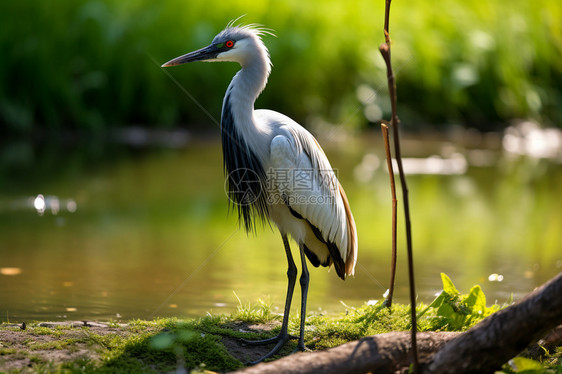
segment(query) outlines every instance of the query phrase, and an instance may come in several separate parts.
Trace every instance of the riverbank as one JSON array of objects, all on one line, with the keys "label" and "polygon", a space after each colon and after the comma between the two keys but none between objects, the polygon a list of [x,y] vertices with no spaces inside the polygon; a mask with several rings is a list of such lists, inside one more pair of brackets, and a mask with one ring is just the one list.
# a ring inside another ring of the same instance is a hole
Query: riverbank
[{"label": "riverbank", "polygon": [[[269,351],[270,346],[250,347],[243,344],[239,338],[256,339],[271,337],[279,332],[281,317],[271,312],[271,306],[260,301],[253,305],[240,305],[238,311],[230,315],[208,315],[197,319],[183,320],[172,318],[149,321],[135,320],[124,323],[79,321],[53,322],[11,323],[0,324],[0,371],[9,373],[32,372],[60,373],[65,372],[207,372],[227,372],[246,367],[245,363],[260,357]],[[347,308],[346,312],[336,316],[325,316],[318,314],[309,314],[305,334],[305,342],[308,348],[315,351],[332,347],[367,336],[394,331],[404,331],[409,329],[409,306],[394,304],[390,310],[381,303],[372,301],[359,308]],[[419,331],[464,331],[500,308],[499,304],[489,307],[470,303],[480,292],[477,285],[468,295],[458,295],[452,298],[445,297],[445,292],[430,305],[418,305]],[[562,353],[559,346],[556,353],[542,357],[542,362],[530,361],[544,373],[559,373],[562,369]],[[504,373],[522,372],[520,362],[518,367],[512,363],[504,366]],[[280,353],[278,357],[289,355],[297,344],[291,341]],[[291,318],[289,328],[292,333],[298,332],[298,316]],[[455,312],[451,306],[462,307]]]},{"label": "riverbank", "polygon": [[[196,322],[167,319],[151,321],[132,321],[125,323],[76,321],[62,322],[36,322],[27,324],[4,324],[0,325],[0,372],[89,372],[119,371],[132,372],[169,372],[186,367],[196,371],[209,366],[218,371],[232,370],[243,367],[243,362],[257,358],[266,353],[267,347],[247,347],[228,336],[237,330],[260,336],[269,332],[280,324],[276,321],[260,324],[245,323],[240,321],[223,324],[214,319],[202,318]],[[187,327],[194,323],[204,326],[200,329],[192,330]],[[185,357],[179,351],[186,351]]]}]

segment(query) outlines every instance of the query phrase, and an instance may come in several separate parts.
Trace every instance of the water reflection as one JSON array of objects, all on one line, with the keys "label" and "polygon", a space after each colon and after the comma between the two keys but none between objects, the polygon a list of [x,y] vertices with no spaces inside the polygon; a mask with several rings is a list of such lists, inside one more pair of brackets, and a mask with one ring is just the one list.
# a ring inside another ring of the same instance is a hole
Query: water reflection
[{"label": "water reflection", "polygon": [[2,267],[4,268],[0,268],[0,274],[2,275],[9,276],[13,276],[21,274],[21,272],[22,272],[20,268],[12,267]]},{"label": "water reflection", "polygon": [[[418,174],[441,175],[461,175],[466,173],[468,165],[464,155],[458,153],[454,153],[449,158],[445,158],[435,155],[425,158],[403,158],[403,164],[404,172],[407,174]],[[399,170],[396,163],[394,160],[394,170]]]},{"label": "water reflection", "polygon": [[500,274],[495,273],[488,275],[488,281],[493,282],[502,282],[504,280],[504,276]]},{"label": "water reflection", "polygon": [[36,211],[38,215],[42,216],[47,210],[54,215],[58,215],[61,211],[66,211],[70,213],[76,212],[77,204],[75,200],[71,199],[66,199],[62,200],[55,196],[50,196],[44,197],[41,193],[34,198],[29,198],[27,205],[33,207]]},{"label": "water reflection", "polygon": [[[14,320],[150,318],[154,316],[191,316],[234,310],[239,304],[233,290],[244,303],[270,297],[275,307],[283,304],[286,289],[285,258],[277,233],[267,227],[248,237],[237,229],[236,217],[229,215],[223,188],[222,158],[219,143],[206,141],[181,150],[149,152],[140,156],[122,157],[92,169],[60,173],[60,177],[47,181],[41,179],[0,194],[0,310]],[[419,300],[429,302],[441,288],[439,272],[447,272],[462,293],[480,283],[490,302],[507,300],[511,293],[520,297],[562,270],[562,203],[558,196],[562,186],[562,167],[545,159],[503,157],[500,138],[498,148],[486,148],[481,142],[467,148],[449,140],[423,150],[411,139],[406,139],[407,159],[438,160],[441,166],[427,165],[414,170],[449,170],[435,174],[418,172],[409,175]],[[350,148],[325,147],[332,164],[337,168],[353,208],[360,239],[358,270],[355,277],[343,282],[326,269],[311,269],[310,310],[343,312],[341,301],[353,307],[370,300],[380,300],[388,287],[390,242],[390,194],[382,146],[375,139]],[[399,301],[407,301],[407,278],[402,236],[399,232],[399,269],[395,294]],[[65,167],[65,162],[56,162],[57,167]],[[69,159],[68,168],[75,167]]]},{"label": "water reflection", "polygon": [[[423,174],[434,175],[460,175],[466,173],[468,166],[467,160],[463,154],[459,153],[454,153],[448,157],[444,157],[439,155],[432,155],[428,157],[419,158],[405,157],[402,159],[404,172],[409,175],[419,175]],[[359,164],[354,169],[354,176],[358,182],[366,183],[372,180],[381,165],[381,161],[375,154],[367,153]],[[396,174],[398,167],[396,162],[393,158],[393,168]],[[386,162],[384,165],[386,169]]]},{"label": "water reflection", "polygon": [[522,121],[509,127],[505,130],[502,142],[503,148],[507,153],[517,155],[524,155],[536,158],[543,158],[555,160],[562,163],[562,130],[555,128],[541,128],[538,124],[528,121]]}]

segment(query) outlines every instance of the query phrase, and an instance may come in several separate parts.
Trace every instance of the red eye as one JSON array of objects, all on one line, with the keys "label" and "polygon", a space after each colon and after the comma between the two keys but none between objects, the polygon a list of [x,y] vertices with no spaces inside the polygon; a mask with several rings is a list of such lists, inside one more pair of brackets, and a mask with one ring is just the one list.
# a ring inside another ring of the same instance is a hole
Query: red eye
[{"label": "red eye", "polygon": [[232,48],[234,46],[234,42],[232,40],[228,40],[227,42],[226,40],[225,46],[229,48]]}]

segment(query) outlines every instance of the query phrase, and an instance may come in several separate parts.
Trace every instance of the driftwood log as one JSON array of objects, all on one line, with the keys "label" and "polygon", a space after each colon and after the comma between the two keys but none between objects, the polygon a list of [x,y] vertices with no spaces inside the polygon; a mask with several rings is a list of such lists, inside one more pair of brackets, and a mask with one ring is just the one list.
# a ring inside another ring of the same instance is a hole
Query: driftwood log
[{"label": "driftwood log", "polygon": [[[491,373],[531,344],[562,323],[562,272],[554,278],[516,303],[491,315],[465,333],[431,332],[418,333],[418,346],[422,373]],[[411,362],[411,342],[409,332],[394,332],[364,338],[322,351],[307,353],[297,353],[272,362],[264,363],[243,369],[239,373],[249,374],[266,373],[378,373],[391,373],[403,371]]]},{"label": "driftwood log", "polygon": [[[410,332],[404,331],[402,332],[393,332],[367,337],[332,348],[326,350],[309,353],[296,353],[273,362],[263,363],[243,369],[236,373],[253,374],[277,373],[311,374],[316,373],[331,374],[364,373],[369,372],[392,373],[408,366],[411,360],[411,345]],[[417,335],[418,352],[421,359],[433,353],[460,334],[456,332],[422,332]]]},{"label": "driftwood log", "polygon": [[522,354],[536,360],[543,358],[547,352],[551,353],[555,352],[556,348],[562,346],[562,325],[559,325],[558,327],[552,330],[545,336],[535,343],[528,347],[526,351]]}]

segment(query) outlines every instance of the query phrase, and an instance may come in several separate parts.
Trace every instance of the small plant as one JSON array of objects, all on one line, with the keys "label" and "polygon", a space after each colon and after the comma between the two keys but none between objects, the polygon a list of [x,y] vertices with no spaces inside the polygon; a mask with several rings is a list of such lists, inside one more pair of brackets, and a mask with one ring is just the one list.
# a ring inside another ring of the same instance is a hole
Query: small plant
[{"label": "small plant", "polygon": [[502,373],[509,374],[524,373],[528,374],[549,373],[553,373],[555,372],[544,368],[540,362],[528,358],[522,357],[516,357],[512,359],[502,367]]},{"label": "small plant", "polygon": [[272,304],[271,300],[267,299],[267,300],[258,299],[257,303],[253,304],[249,302],[247,304],[243,304],[239,297],[234,292],[234,294],[238,301],[237,311],[232,315],[233,319],[243,321],[264,323],[272,320],[276,317],[272,312]]},{"label": "small plant", "polygon": [[153,358],[168,366],[175,361],[175,366],[177,373],[185,368],[196,368],[196,372],[202,372],[207,369],[212,370],[233,370],[242,367],[242,362],[230,356],[222,342],[222,336],[215,333],[223,331],[219,325],[226,318],[206,316],[196,321],[180,322],[171,325],[147,340],[148,344],[142,347],[149,350]]},{"label": "small plant", "polygon": [[449,277],[445,274],[441,272],[441,277],[443,285],[443,289],[433,302],[418,314],[418,318],[422,317],[426,312],[432,308],[436,309],[435,315],[430,318],[431,329],[454,331],[465,330],[492,313],[499,310],[499,306],[495,305],[489,308],[486,305],[486,298],[484,293],[479,285],[473,286],[468,294],[462,296]]},{"label": "small plant", "polygon": [[162,332],[150,338],[150,347],[154,349],[160,350],[164,350],[176,347],[176,345],[179,346],[197,337],[197,333],[191,330],[180,328],[174,331],[166,331]]},{"label": "small plant", "polygon": [[114,319],[109,319],[111,320],[107,322],[108,327],[112,328],[116,328],[120,327],[118,322],[113,320]]}]

